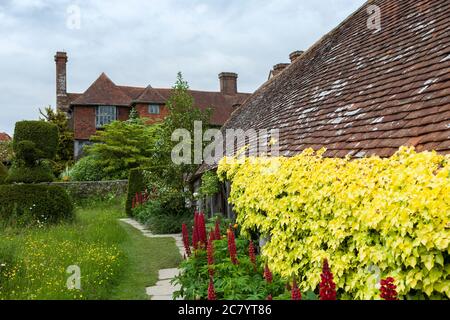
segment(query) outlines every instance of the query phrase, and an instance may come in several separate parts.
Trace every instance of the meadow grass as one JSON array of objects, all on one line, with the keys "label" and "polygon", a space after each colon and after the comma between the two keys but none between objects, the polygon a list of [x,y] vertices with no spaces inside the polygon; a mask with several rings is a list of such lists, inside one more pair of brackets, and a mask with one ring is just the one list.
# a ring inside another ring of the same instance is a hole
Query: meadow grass
[{"label": "meadow grass", "polygon": [[[176,267],[181,259],[173,239],[152,239],[144,237],[140,232],[118,221],[124,215],[123,199],[114,199],[88,202],[77,208],[75,220],[54,226],[27,228],[11,228],[1,227],[0,232],[0,299],[146,299],[145,287],[156,283],[158,269]],[[81,273],[81,290],[68,290],[66,281],[71,274],[66,271],[69,266],[79,266]]]}]

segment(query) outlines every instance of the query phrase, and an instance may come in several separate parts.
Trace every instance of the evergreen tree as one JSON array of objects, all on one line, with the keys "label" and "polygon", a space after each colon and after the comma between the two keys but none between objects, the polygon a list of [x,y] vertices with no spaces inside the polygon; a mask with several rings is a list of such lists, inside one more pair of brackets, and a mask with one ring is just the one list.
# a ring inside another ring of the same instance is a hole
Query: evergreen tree
[{"label": "evergreen tree", "polygon": [[51,123],[55,124],[58,128],[59,134],[59,142],[55,159],[53,161],[53,169],[54,175],[58,177],[65,168],[71,166],[74,162],[74,135],[72,131],[69,127],[68,120],[66,113],[58,109],[55,111],[49,106],[43,110],[39,109],[39,111],[42,117],[41,120]]},{"label": "evergreen tree", "polygon": [[130,169],[150,166],[155,155],[156,149],[155,150],[156,141],[160,135],[161,130],[159,124],[149,125],[145,124],[144,120],[134,117],[129,121],[115,121],[105,126],[103,130],[97,132],[91,139],[94,143],[93,145],[86,147],[87,154],[93,157],[101,166],[105,175],[105,179],[127,179]]}]

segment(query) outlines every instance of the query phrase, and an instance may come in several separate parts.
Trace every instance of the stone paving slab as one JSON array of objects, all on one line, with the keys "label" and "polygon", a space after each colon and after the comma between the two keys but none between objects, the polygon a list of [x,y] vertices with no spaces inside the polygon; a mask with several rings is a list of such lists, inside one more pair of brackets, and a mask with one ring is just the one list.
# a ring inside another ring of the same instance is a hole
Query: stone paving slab
[{"label": "stone paving slab", "polygon": [[171,268],[173,269],[163,269],[159,270],[159,279],[164,280],[168,279],[172,279],[173,278],[179,274],[180,270],[176,268]]},{"label": "stone paving slab", "polygon": [[[176,291],[180,289],[179,285],[174,286],[170,282],[173,278],[179,274],[180,270],[176,268],[170,269],[163,269],[159,270],[159,280],[155,286],[146,288],[146,292],[150,297],[151,300],[172,300],[172,294]],[[184,256],[184,247],[181,234],[154,235],[140,223],[133,219],[128,218],[119,220],[130,225],[142,232],[144,236],[151,238],[173,238],[181,256]],[[176,300],[182,300],[181,298]]]},{"label": "stone paving slab", "polygon": [[155,300],[160,301],[171,300],[169,301],[173,300],[172,295],[154,295],[156,296],[152,296],[151,300]]},{"label": "stone paving slab", "polygon": [[146,288],[147,295],[152,296],[171,295],[172,295],[174,291],[177,291],[171,286],[152,286],[154,287],[150,287]]}]

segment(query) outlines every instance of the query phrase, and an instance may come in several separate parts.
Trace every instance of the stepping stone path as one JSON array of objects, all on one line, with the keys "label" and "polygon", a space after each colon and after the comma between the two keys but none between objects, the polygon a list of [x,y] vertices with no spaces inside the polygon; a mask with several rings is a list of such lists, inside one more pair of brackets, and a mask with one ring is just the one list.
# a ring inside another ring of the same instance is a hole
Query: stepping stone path
[{"label": "stepping stone path", "polygon": [[[151,300],[173,300],[172,295],[174,292],[180,289],[178,285],[176,286],[171,284],[170,282],[173,278],[179,274],[180,270],[176,268],[171,269],[163,269],[159,270],[159,279],[155,286],[150,287],[146,288],[146,292],[150,299]],[[144,236],[151,238],[175,238],[176,245],[179,250],[181,256],[185,255],[184,254],[184,247],[181,234],[154,235],[147,229],[141,224],[137,221],[129,218],[125,219],[121,219],[119,220],[128,224],[141,231]]]}]

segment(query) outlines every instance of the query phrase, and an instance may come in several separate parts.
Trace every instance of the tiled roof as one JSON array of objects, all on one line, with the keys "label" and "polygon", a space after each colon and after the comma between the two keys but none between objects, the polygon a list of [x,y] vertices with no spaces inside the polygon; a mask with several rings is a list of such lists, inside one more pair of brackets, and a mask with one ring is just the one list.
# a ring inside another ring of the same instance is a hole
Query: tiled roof
[{"label": "tiled roof", "polygon": [[[237,107],[243,104],[250,94],[242,93],[238,93],[235,95],[226,95],[219,92],[208,92],[204,91],[188,90],[194,99],[194,104],[203,110],[208,108],[212,108],[213,112],[211,119],[211,123],[217,125],[223,125]],[[161,95],[167,99],[169,98],[172,92],[172,89],[156,89]]]},{"label": "tiled roof", "polygon": [[156,90],[149,85],[143,91],[139,96],[138,98],[133,101],[133,102],[152,103],[165,103],[166,99]]},{"label": "tiled roof", "polygon": [[[316,150],[323,147],[327,148],[325,156],[342,157],[348,154],[357,157],[373,155],[390,156],[402,145],[415,146],[418,151],[431,149],[450,154],[450,0],[404,0],[400,1],[376,0],[368,2],[313,46],[285,70],[264,84],[238,109],[234,112],[223,128],[258,129],[280,129],[280,140],[281,154],[290,156],[310,147]],[[378,5],[381,10],[381,31],[367,29],[368,5]]]},{"label": "tiled roof", "polygon": [[107,105],[128,106],[130,102],[130,97],[110,80],[106,74],[102,73],[99,77],[84,93],[71,103],[73,105]]},{"label": "tiled roof", "polygon": [[11,139],[11,138],[7,133],[1,132],[0,133],[0,141],[2,142],[6,141],[10,141]]},{"label": "tiled roof", "polygon": [[[104,73],[82,94],[68,93],[69,101],[72,106],[77,105],[115,105],[130,106],[134,103],[139,102],[148,103],[152,102],[157,103],[165,103],[172,93],[172,89],[145,87],[118,86],[114,84]],[[189,93],[193,96],[195,105],[203,110],[211,107],[212,113],[211,124],[218,125],[223,125],[237,106],[242,104],[251,94],[239,93],[235,95],[227,95],[220,92],[213,92],[189,90]]]}]

